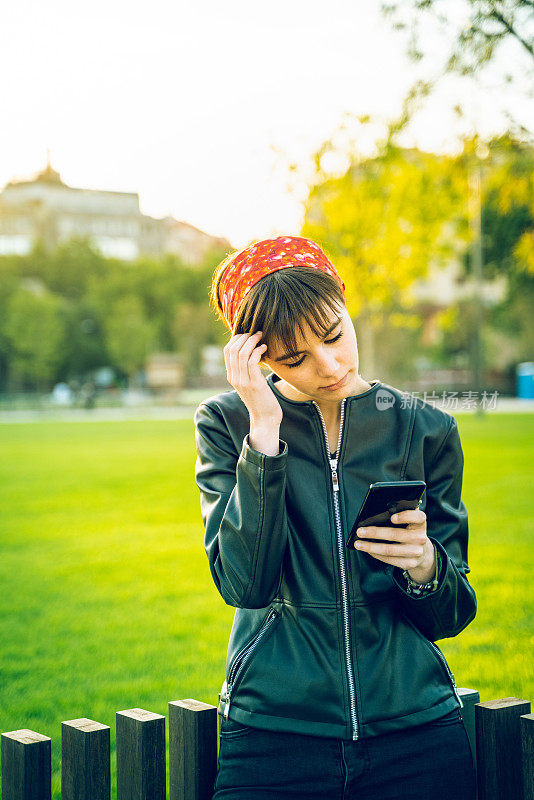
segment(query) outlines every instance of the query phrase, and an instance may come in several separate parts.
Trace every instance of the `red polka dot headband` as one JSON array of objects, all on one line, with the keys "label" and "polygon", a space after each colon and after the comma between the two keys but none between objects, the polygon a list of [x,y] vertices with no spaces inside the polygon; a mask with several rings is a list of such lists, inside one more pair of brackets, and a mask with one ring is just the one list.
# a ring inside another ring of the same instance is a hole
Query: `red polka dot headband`
[{"label": "red polka dot headband", "polygon": [[335,268],[318,245],[310,239],[293,236],[282,236],[274,239],[266,239],[252,244],[235,255],[224,271],[219,283],[219,295],[224,316],[231,330],[233,330],[235,319],[241,303],[253,286],[266,275],[284,268],[299,266],[315,268],[326,272],[336,279],[345,294],[345,285]]}]

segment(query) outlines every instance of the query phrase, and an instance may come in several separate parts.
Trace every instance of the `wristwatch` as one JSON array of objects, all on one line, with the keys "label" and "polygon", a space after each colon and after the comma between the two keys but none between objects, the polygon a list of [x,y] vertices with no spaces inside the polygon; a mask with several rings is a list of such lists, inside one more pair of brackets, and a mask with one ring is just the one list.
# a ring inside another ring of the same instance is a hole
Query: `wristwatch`
[{"label": "wristwatch", "polygon": [[441,555],[434,542],[433,544],[435,556],[435,576],[432,581],[425,583],[418,583],[412,579],[407,570],[404,570],[402,573],[407,583],[406,590],[408,594],[412,594],[418,596],[426,594],[436,590],[438,586],[442,562],[441,559]]}]

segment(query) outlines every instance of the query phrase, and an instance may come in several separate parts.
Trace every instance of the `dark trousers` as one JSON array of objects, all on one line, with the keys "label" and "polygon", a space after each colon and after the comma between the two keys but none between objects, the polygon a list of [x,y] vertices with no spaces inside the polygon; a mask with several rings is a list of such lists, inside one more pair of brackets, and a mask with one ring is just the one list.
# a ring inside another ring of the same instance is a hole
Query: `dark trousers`
[{"label": "dark trousers", "polygon": [[363,800],[475,800],[476,792],[475,770],[467,734],[458,709],[432,722],[395,732],[356,741],[256,729],[230,720],[221,720],[219,736],[219,760],[213,800]]}]

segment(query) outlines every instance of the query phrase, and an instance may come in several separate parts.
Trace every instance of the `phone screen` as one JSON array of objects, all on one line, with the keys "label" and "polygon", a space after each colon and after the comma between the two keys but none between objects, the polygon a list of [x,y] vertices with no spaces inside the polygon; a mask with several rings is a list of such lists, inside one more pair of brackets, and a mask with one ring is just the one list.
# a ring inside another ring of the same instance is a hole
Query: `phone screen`
[{"label": "phone screen", "polygon": [[[353,526],[346,547],[353,547],[354,542],[358,539],[365,539],[365,537],[358,537],[356,532],[358,527],[371,526],[404,527],[404,524],[393,524],[390,519],[392,514],[406,510],[410,510],[418,508],[422,500],[426,485],[424,481],[402,481],[400,482],[382,482],[371,484]],[[372,538],[373,542],[388,542],[392,540]]]}]

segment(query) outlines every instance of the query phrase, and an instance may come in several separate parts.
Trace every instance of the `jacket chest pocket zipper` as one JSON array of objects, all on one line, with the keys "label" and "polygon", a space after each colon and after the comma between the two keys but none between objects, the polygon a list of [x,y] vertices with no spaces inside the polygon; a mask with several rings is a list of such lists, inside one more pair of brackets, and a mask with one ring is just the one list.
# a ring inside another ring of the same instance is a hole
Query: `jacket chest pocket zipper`
[{"label": "jacket chest pocket zipper", "polygon": [[440,649],[434,643],[429,640],[427,640],[431,646],[438,656],[440,660],[443,664],[449,677],[455,695],[461,707],[463,707],[463,703],[456,686],[454,676],[450,669],[444,656]]},{"label": "jacket chest pocket zipper", "polygon": [[254,651],[269,630],[280,615],[280,611],[274,608],[271,608],[254,637],[235,657],[228,674],[224,712],[224,719],[228,719],[228,714],[231,701],[231,694],[239,677],[243,671]]},{"label": "jacket chest pocket zipper", "polygon": [[424,643],[430,646],[431,650],[437,655],[440,662],[444,668],[452,687],[454,693],[461,707],[465,706],[458,692],[453,673],[451,671],[446,660],[444,655],[434,642],[431,641],[421,633],[406,615],[404,618],[416,633],[423,639]]}]

